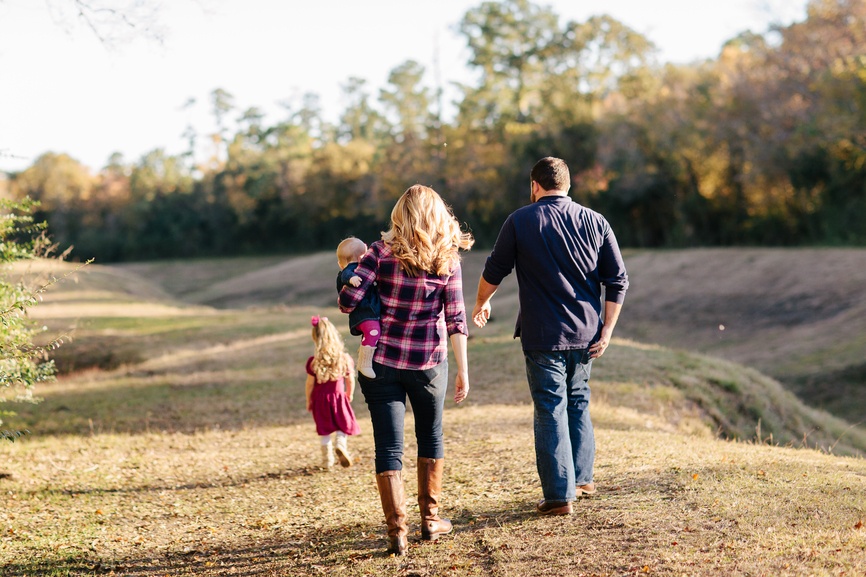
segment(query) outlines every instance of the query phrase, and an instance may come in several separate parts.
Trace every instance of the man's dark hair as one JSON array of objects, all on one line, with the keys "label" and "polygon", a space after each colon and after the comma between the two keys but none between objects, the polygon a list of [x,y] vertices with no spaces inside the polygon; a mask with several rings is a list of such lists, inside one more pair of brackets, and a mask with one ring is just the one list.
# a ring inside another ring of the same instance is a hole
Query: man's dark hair
[{"label": "man's dark hair", "polygon": [[530,174],[531,180],[537,182],[545,191],[556,190],[560,190],[567,191],[570,187],[570,172],[565,162],[561,159],[553,157],[545,157],[537,162],[532,169]]}]

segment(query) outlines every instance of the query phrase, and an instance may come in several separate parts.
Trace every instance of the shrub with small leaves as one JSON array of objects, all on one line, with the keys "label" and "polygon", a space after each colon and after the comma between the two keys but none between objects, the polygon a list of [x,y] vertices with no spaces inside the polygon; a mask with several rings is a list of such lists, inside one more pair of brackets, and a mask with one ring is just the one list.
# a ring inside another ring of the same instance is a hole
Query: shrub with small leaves
[{"label": "shrub with small leaves", "polygon": [[[19,281],[10,274],[12,265],[17,262],[47,257],[53,248],[45,234],[45,223],[35,223],[31,215],[36,204],[28,198],[18,202],[0,198],[0,285],[0,405],[12,402],[35,402],[32,389],[36,384],[54,379],[55,372],[54,363],[47,358],[47,351],[60,343],[61,339],[56,339],[45,346],[35,346],[33,341],[35,335],[43,329],[36,327],[26,314],[27,309],[36,305],[40,294],[58,279],[32,287],[22,277]],[[14,440],[27,432],[2,430],[0,434],[0,439]],[[11,411],[0,411],[0,425],[3,415],[11,415]]]}]

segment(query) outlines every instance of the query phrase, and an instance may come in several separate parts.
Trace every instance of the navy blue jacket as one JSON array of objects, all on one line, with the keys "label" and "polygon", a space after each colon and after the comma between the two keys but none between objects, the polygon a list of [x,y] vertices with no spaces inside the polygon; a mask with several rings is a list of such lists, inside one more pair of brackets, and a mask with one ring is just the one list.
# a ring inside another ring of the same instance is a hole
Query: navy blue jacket
[{"label": "navy blue jacket", "polygon": [[602,286],[605,301],[622,303],[628,286],[628,277],[620,250],[610,225],[602,215],[580,205],[567,196],[550,195],[512,213],[504,223],[483,271],[483,277],[489,284],[497,285],[516,268],[520,306],[514,336],[520,337],[523,349],[542,351],[581,349],[593,343],[601,332]]}]

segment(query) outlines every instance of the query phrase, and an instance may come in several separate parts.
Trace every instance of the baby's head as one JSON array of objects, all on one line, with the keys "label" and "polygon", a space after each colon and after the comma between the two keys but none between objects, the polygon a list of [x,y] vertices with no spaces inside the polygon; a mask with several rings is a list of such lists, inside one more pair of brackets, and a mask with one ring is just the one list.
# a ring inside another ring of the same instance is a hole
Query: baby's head
[{"label": "baby's head", "polygon": [[342,270],[350,263],[359,261],[360,257],[366,252],[367,248],[366,243],[355,237],[348,237],[339,244],[336,252],[339,266]]}]

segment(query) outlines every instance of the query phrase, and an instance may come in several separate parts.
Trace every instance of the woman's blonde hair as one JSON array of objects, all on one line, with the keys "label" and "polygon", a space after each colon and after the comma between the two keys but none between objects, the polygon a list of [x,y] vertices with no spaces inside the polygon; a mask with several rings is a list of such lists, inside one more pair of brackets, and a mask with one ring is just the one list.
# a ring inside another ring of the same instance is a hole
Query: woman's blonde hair
[{"label": "woman's blonde hair", "polygon": [[312,317],[312,337],[315,344],[315,351],[312,364],[312,369],[317,382],[324,382],[336,380],[347,375],[349,369],[344,342],[336,327],[325,317]]},{"label": "woman's blonde hair", "polygon": [[475,243],[470,233],[461,231],[459,223],[437,192],[431,188],[420,185],[414,185],[405,191],[393,208],[391,215],[391,227],[381,237],[401,263],[404,272],[411,276],[417,276],[421,271],[440,276],[450,275],[459,260],[459,249],[468,250]]}]

